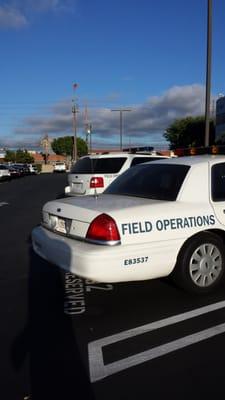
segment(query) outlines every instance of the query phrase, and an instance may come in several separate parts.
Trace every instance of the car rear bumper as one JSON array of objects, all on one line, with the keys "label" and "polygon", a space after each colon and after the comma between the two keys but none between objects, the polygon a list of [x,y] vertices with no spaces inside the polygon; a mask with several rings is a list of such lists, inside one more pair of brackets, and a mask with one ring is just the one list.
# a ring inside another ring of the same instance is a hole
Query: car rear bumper
[{"label": "car rear bumper", "polygon": [[[40,225],[32,230],[32,243],[34,251],[40,256],[51,263],[56,265],[65,270],[82,277],[100,282],[117,282],[141,280],[156,278],[162,276],[168,275],[174,267],[175,254],[174,249],[168,247],[165,252],[166,256],[164,261],[162,254],[162,249],[160,245],[153,244],[151,249],[149,244],[134,246],[124,246],[120,245],[116,246],[104,246],[92,244],[59,235],[47,230]],[[139,259],[144,260],[138,263],[133,261]]]}]

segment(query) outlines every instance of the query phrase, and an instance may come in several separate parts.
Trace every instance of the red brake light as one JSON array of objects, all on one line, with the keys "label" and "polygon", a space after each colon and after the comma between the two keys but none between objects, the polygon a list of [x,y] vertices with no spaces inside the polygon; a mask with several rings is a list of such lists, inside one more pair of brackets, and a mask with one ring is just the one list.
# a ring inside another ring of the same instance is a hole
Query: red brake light
[{"label": "red brake light", "polygon": [[108,241],[106,242],[113,241],[120,241],[120,236],[116,223],[113,218],[106,214],[102,214],[98,216],[91,222],[86,237],[88,239],[100,241]]},{"label": "red brake light", "polygon": [[104,187],[104,182],[103,177],[92,177],[90,181],[90,188],[100,188]]}]

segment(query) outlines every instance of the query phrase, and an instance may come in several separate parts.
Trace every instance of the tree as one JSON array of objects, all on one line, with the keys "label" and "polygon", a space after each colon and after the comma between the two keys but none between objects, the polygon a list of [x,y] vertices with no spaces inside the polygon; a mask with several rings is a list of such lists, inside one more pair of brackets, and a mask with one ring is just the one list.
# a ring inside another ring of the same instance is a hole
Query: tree
[{"label": "tree", "polygon": [[29,154],[27,150],[23,150],[19,149],[16,152],[16,162],[21,163],[32,163],[34,162],[34,158]]},{"label": "tree", "polygon": [[77,152],[79,157],[81,157],[87,154],[88,154],[88,147],[86,141],[79,137],[77,139]]},{"label": "tree", "polygon": [[56,139],[53,140],[51,144],[52,149],[55,153],[59,155],[72,156],[73,142],[72,137],[70,136],[66,136],[64,137],[60,137]]},{"label": "tree", "polygon": [[5,158],[4,156],[5,161],[10,162],[27,163],[33,163],[34,161],[33,157],[25,150],[17,149],[19,150],[15,151],[7,150],[6,153]]},{"label": "tree", "polygon": [[[51,144],[52,148],[52,149],[56,154],[68,156],[73,156],[73,136],[64,136],[53,140]],[[88,152],[87,144],[86,143],[83,139],[78,137],[77,140],[77,153],[79,157],[80,157],[87,154]]]},{"label": "tree", "polygon": [[16,160],[16,155],[15,151],[7,150],[6,149],[6,153],[4,159],[6,162],[15,162]]},{"label": "tree", "polygon": [[[166,130],[163,136],[170,142],[170,149],[172,150],[177,148],[198,147],[204,146],[205,136],[205,120],[203,116],[199,116],[195,117],[188,117],[175,120]],[[215,129],[214,122],[212,119],[210,122],[210,138],[209,142],[210,145],[214,144],[215,138]]]}]

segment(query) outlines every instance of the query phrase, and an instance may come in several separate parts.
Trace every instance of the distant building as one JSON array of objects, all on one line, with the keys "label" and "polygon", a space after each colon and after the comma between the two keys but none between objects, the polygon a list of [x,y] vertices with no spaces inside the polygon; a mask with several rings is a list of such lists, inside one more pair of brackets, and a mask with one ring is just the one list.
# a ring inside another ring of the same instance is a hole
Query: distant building
[{"label": "distant building", "polygon": [[35,150],[27,150],[28,153],[32,155],[37,153],[37,151]]},{"label": "distant building", "polygon": [[4,158],[6,154],[6,153],[5,149],[1,149],[0,147],[0,159],[4,159]]},{"label": "distant building", "polygon": [[225,144],[225,96],[220,96],[216,103],[216,127],[215,142],[219,144]]},{"label": "distant building", "polygon": [[[47,163],[50,164],[54,165],[55,163],[59,161],[63,162],[67,162],[67,157],[62,155],[50,154],[49,154],[47,159]],[[37,153],[32,153],[32,156],[34,160],[34,163],[39,164],[45,164],[44,154],[40,153],[35,152]]]}]

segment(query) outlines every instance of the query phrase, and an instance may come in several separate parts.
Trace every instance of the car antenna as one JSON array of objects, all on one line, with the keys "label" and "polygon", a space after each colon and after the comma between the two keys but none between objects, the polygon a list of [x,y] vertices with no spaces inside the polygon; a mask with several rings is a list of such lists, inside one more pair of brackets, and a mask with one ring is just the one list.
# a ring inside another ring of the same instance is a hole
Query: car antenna
[{"label": "car antenna", "polygon": [[[94,167],[93,160],[94,159],[90,158],[91,162],[91,169],[93,176],[94,174]],[[98,199],[98,195],[96,185],[94,188],[94,196],[96,200]]]}]

